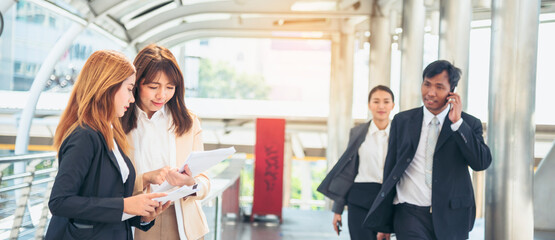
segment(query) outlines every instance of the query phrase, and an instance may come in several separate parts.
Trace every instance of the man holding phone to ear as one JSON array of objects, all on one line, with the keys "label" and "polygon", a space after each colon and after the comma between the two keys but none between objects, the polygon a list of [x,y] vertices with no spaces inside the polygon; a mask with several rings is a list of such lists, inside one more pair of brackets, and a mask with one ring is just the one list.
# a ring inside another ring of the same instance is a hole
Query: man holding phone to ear
[{"label": "man holding phone to ear", "polygon": [[461,71],[446,60],[438,60],[428,65],[423,72],[423,81],[421,87],[422,98],[424,106],[398,113],[392,121],[391,125],[388,151],[384,168],[384,183],[365,220],[364,225],[378,232],[377,239],[389,239],[389,233],[395,233],[398,240],[415,239],[468,239],[468,233],[473,227],[476,213],[473,189],[468,166],[476,171],[485,170],[491,163],[491,153],[482,136],[482,124],[480,120],[462,111],[461,98],[454,90],[460,78]]}]

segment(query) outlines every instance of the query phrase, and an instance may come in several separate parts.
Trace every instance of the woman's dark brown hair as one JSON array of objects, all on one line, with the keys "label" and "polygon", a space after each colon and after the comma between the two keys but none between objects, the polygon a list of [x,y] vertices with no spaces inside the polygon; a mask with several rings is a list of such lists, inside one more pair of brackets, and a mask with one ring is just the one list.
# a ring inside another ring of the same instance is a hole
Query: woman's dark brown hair
[{"label": "woman's dark brown hair", "polygon": [[371,89],[371,90],[368,96],[368,103],[370,103],[372,95],[376,92],[381,90],[382,91],[386,92],[390,94],[392,99],[392,102],[394,102],[394,95],[392,91],[389,87],[382,85],[378,85]]},{"label": "woman's dark brown hair", "polygon": [[135,104],[140,103],[139,89],[144,85],[151,83],[158,79],[160,73],[164,73],[175,87],[175,92],[172,98],[166,104],[171,114],[173,122],[171,126],[177,136],[181,136],[192,128],[192,118],[186,107],[184,99],[185,93],[185,89],[183,75],[173,54],[167,48],[154,44],[150,44],[141,50],[136,57],[133,63],[136,69],[136,82],[134,91],[135,103],[129,109],[121,119],[122,123],[123,129],[126,134],[137,127],[137,120]]}]

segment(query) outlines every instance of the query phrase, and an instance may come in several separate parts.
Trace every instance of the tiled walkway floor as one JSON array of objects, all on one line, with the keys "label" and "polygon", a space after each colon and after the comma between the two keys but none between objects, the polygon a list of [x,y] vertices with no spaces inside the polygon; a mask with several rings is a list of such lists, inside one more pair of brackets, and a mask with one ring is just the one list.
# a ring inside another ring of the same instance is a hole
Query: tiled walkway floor
[{"label": "tiled walkway floor", "polygon": [[[224,221],[222,228],[222,240],[312,240],[345,240],[350,239],[346,226],[339,237],[333,230],[331,225],[333,214],[329,211],[314,211],[284,208],[283,211],[283,223],[279,224],[277,220],[265,219],[252,223],[232,220]],[[484,219],[478,219],[473,230],[470,234],[470,240],[480,240],[484,239]],[[534,240],[548,240],[555,239],[555,232],[536,232]],[[346,214],[343,215],[344,226],[348,225]]]}]

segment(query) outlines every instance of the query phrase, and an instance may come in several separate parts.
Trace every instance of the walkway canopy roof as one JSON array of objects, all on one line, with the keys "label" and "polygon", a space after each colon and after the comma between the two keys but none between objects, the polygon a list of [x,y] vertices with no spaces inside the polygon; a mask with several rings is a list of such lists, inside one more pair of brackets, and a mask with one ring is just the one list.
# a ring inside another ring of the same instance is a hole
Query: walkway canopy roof
[{"label": "walkway canopy roof", "polygon": [[[387,15],[393,21],[391,33],[395,33],[395,28],[400,28],[403,0],[397,0],[30,0],[38,4],[54,10],[84,24],[88,23],[111,36],[117,41],[125,45],[132,45],[136,50],[154,42],[170,47],[192,39],[212,37],[243,37],[323,39],[330,39],[334,33],[340,33],[345,23],[354,26],[357,31],[369,32],[371,16]],[[473,0],[473,19],[490,19],[491,0]],[[432,21],[438,21],[433,13],[439,11],[439,0],[425,0],[428,19]],[[555,12],[555,0],[542,0],[542,12]]]},{"label": "walkway canopy roof", "polygon": [[[170,47],[191,39],[210,37],[253,37],[276,38],[331,38],[332,33],[341,32],[341,24],[350,24],[360,27],[360,31],[368,31],[368,20],[371,14],[373,5],[372,1],[360,0],[324,0],[320,1],[290,0],[113,0],[62,0],[50,1],[34,0],[33,2],[45,6],[85,24],[89,22],[92,26],[114,37],[121,43],[132,45],[137,49],[154,42]],[[385,3],[396,1],[381,1]]]}]

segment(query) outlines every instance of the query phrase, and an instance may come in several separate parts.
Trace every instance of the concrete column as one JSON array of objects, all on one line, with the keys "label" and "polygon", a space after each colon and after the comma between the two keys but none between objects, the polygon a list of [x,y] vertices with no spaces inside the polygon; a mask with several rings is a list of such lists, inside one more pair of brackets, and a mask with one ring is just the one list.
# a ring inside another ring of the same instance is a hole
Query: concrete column
[{"label": "concrete column", "polygon": [[[292,144],[292,133],[288,132],[286,128],[284,151],[284,165],[283,170],[284,168],[283,175],[283,197],[282,205],[285,209],[290,206],[291,192],[292,166],[293,155]],[[286,127],[287,129],[287,124]]]},{"label": "concrete column", "polygon": [[[331,70],[329,104],[329,112],[327,126],[327,140],[326,155],[328,171],[334,166],[344,150],[347,148],[349,132],[353,124],[352,113],[353,97],[353,83],[354,35],[354,27],[345,23],[347,27],[340,33],[332,34],[331,59]],[[326,197],[325,203],[327,209],[331,208],[331,203]]]},{"label": "concrete column", "polygon": [[382,7],[376,2],[373,7],[370,23],[370,44],[369,67],[369,90],[377,85],[391,86],[391,81],[390,77],[391,69],[391,51],[392,37],[390,33],[390,26],[389,7]]},{"label": "concrete column", "polygon": [[60,38],[55,44],[42,64],[35,78],[31,87],[29,97],[23,110],[19,120],[15,146],[15,155],[28,153],[27,152],[29,141],[29,133],[36,105],[44,87],[56,63],[69,47],[75,38],[87,27],[78,23],[74,23]]},{"label": "concrete column", "polygon": [[421,106],[421,95],[420,88],[422,80],[423,60],[423,50],[425,18],[425,9],[423,0],[403,0],[403,15],[402,26],[403,30],[401,40],[401,73],[400,92],[399,97],[400,101],[400,111],[407,110],[416,107]]},{"label": "concrete column", "polygon": [[[461,96],[463,111],[468,110],[468,79],[469,57],[469,40],[471,27],[472,13],[472,2],[467,0],[440,0],[439,43],[439,59],[447,60],[451,62],[456,66],[461,69],[462,75],[457,87],[456,92]],[[477,218],[482,217],[483,209],[484,190],[485,186],[484,176],[485,172],[472,172],[473,185],[475,193]]]},{"label": "concrete column", "polygon": [[462,73],[461,79],[456,90],[461,96],[463,106],[463,110],[467,110],[468,88],[468,77],[469,55],[469,41],[472,16],[472,1],[464,0],[440,0],[440,17],[439,48],[439,59],[448,60],[456,66],[461,69]]},{"label": "concrete column", "polygon": [[493,158],[492,166],[488,169],[486,177],[486,198],[485,231],[486,239],[533,239],[534,233],[533,198],[533,179],[535,122],[533,118],[535,111],[536,67],[540,0],[493,0],[492,5],[492,32],[490,70],[489,104],[488,144],[491,149]]},{"label": "concrete column", "polygon": [[305,160],[301,160],[298,165],[301,170],[302,173],[299,178],[300,178],[301,186],[301,198],[300,209],[305,210],[310,210],[311,208],[310,204],[312,200],[312,178],[311,171],[310,162]]},{"label": "concrete column", "polygon": [[186,59],[187,53],[185,44],[183,44],[176,48],[178,48],[177,54],[177,61],[180,68],[182,72],[184,72],[189,69],[186,69]]},{"label": "concrete column", "polygon": [[353,79],[354,40],[354,28],[350,25],[346,24],[342,33],[332,35],[331,71],[330,88],[330,104],[327,128],[328,128],[328,143],[326,155],[328,163],[328,169],[331,169],[347,146],[349,131],[353,124],[352,113]]}]

